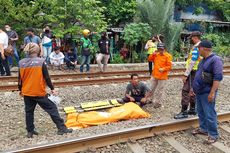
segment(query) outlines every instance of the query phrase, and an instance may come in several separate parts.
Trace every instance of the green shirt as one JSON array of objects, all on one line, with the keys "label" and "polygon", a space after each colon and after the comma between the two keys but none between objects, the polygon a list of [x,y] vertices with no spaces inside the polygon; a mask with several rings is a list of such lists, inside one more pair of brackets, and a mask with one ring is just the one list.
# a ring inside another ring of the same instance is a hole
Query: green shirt
[{"label": "green shirt", "polygon": [[89,48],[93,45],[92,44],[89,38],[82,37],[80,41],[82,42],[82,48]]}]

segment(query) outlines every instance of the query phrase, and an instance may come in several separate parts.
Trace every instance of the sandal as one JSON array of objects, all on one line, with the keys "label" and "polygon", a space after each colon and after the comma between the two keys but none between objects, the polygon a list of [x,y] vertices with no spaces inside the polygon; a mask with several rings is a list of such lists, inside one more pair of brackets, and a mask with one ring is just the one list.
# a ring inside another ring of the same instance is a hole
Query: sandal
[{"label": "sandal", "polygon": [[196,129],[191,132],[193,136],[194,135],[198,135],[196,134],[204,135],[208,135],[208,133],[204,131],[199,128]]},{"label": "sandal", "polygon": [[218,139],[219,138],[214,138],[209,136],[207,140],[204,141],[204,144],[208,144],[209,145],[215,143]]}]

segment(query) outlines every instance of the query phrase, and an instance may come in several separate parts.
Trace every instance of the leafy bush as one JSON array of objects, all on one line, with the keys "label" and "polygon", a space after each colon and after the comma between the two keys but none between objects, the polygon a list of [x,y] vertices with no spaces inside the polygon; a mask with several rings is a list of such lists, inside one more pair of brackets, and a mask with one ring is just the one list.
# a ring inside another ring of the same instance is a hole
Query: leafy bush
[{"label": "leafy bush", "polygon": [[135,52],[136,45],[140,42],[142,43],[142,48],[141,53],[143,50],[143,44],[150,38],[151,34],[151,28],[148,24],[144,23],[133,23],[126,25],[126,26],[124,30],[124,34],[125,33],[124,37],[123,37],[126,43],[130,45],[131,57],[131,62],[135,62],[136,58],[138,58],[138,57]]},{"label": "leafy bush", "polygon": [[113,56],[113,60],[111,62],[112,64],[119,63],[124,63],[124,61],[120,55],[121,54],[114,54]]},{"label": "leafy bush", "polygon": [[230,55],[230,33],[208,33],[210,34],[205,34],[202,38],[202,39],[206,39],[212,42],[213,44],[213,51],[217,54],[223,57],[229,57]]}]

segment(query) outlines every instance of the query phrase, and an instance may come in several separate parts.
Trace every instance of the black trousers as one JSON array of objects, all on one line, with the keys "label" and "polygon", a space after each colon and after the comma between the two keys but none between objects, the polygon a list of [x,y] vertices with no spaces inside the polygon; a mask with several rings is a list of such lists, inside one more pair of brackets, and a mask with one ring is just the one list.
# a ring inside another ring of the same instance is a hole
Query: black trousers
[{"label": "black trousers", "polygon": [[57,128],[60,129],[66,128],[64,121],[60,116],[57,109],[56,105],[52,102],[46,97],[34,97],[24,96],[25,109],[26,121],[26,128],[28,132],[29,132],[33,131],[35,127],[34,124],[34,111],[37,104],[50,115],[51,118],[56,125]]},{"label": "black trousers", "polygon": [[4,61],[0,55],[0,66],[1,76],[5,75],[5,72],[7,76],[10,76],[11,75],[9,66],[7,60],[8,62],[7,57],[8,56],[5,56],[5,60]]},{"label": "black trousers", "polygon": [[[152,72],[153,62],[151,61],[148,62],[149,72],[151,76],[152,74]],[[148,54],[148,58],[150,55],[152,54]]]}]

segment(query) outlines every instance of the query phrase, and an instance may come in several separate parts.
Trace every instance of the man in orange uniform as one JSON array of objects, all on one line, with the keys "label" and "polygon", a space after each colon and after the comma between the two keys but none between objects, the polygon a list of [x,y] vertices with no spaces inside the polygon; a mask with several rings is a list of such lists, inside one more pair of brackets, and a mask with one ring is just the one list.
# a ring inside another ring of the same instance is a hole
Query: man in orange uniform
[{"label": "man in orange uniform", "polygon": [[65,133],[71,133],[73,129],[67,129],[62,118],[60,116],[57,109],[57,106],[52,102],[48,99],[46,91],[46,85],[48,85],[51,90],[52,94],[56,94],[56,92],[49,76],[49,74],[46,66],[45,59],[37,57],[40,52],[40,47],[35,43],[28,43],[25,48],[24,50],[28,52],[28,57],[23,59],[19,61],[19,80],[18,85],[20,92],[20,96],[21,94],[24,98],[26,118],[26,121],[27,137],[32,139],[33,135],[38,135],[38,131],[35,131],[34,120],[34,111],[37,104],[48,113],[58,129],[57,135],[62,135]]},{"label": "man in orange uniform", "polygon": [[165,46],[163,43],[158,43],[157,47],[157,51],[149,56],[148,60],[153,62],[154,64],[154,68],[152,72],[152,76],[151,79],[152,85],[151,89],[153,95],[156,90],[157,87],[159,91],[160,91],[158,95],[156,95],[155,99],[159,100],[158,101],[154,103],[154,108],[156,108],[161,107],[162,103],[162,99],[163,91],[165,84],[165,83],[168,78],[168,73],[170,70],[172,66],[172,56],[166,51]]}]

